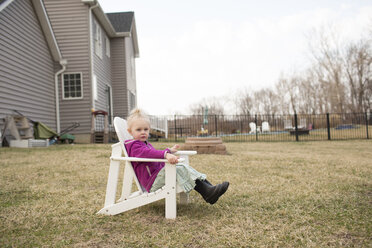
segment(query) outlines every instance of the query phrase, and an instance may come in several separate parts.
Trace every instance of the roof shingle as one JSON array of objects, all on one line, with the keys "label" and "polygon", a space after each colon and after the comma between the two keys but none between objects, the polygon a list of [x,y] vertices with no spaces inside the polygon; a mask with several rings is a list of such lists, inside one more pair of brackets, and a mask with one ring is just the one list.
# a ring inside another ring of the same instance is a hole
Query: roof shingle
[{"label": "roof shingle", "polygon": [[106,15],[110,21],[116,32],[130,32],[131,30],[134,14],[134,12],[119,12],[117,13],[106,13]]}]

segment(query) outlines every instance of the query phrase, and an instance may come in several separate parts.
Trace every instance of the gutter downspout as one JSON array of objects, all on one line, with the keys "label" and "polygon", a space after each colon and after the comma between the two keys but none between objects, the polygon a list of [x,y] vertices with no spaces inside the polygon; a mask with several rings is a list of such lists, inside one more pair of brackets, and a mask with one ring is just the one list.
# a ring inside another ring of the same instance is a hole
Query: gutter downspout
[{"label": "gutter downspout", "polygon": [[[59,98],[58,81],[58,76],[66,70],[67,60],[65,59],[61,59],[59,62],[62,67],[62,69],[55,74],[55,89],[56,107],[56,116],[57,132],[59,135],[60,131],[60,115],[59,102]],[[61,83],[62,81],[62,75],[61,77]]]},{"label": "gutter downspout", "polygon": [[94,75],[94,65],[93,61],[94,57],[93,36],[92,38],[93,33],[92,16],[92,9],[99,7],[99,3],[95,1],[93,1],[97,3],[96,4],[90,7],[89,10],[89,22],[90,32],[89,36],[90,44],[90,57],[91,75],[91,86],[92,110],[93,112],[95,109],[94,88],[94,79],[93,81]]}]

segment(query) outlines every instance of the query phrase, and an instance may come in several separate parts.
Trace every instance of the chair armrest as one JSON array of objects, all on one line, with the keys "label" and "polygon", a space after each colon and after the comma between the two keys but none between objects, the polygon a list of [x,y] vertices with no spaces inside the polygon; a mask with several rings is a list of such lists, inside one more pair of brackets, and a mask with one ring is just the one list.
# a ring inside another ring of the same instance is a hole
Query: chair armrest
[{"label": "chair armrest", "polygon": [[[120,161],[138,162],[163,162],[168,163],[168,160],[166,159],[160,159],[146,158],[128,157],[110,157],[111,160]],[[178,162],[184,162],[185,160],[184,158],[180,158],[179,157]]]},{"label": "chair armrest", "polygon": [[197,153],[197,151],[177,151],[177,152],[173,154],[177,155],[196,155]]},{"label": "chair armrest", "polygon": [[119,142],[116,143],[111,145],[112,148],[116,147],[121,145],[121,143]]}]

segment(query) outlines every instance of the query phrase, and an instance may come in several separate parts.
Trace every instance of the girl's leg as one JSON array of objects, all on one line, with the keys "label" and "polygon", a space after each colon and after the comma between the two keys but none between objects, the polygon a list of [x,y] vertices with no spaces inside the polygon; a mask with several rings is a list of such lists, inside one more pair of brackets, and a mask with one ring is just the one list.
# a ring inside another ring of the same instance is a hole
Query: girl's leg
[{"label": "girl's leg", "polygon": [[206,175],[199,172],[195,170],[195,169],[188,165],[182,164],[177,164],[176,167],[177,178],[177,182],[186,193],[190,192],[194,188],[196,184],[195,183],[196,180],[204,180],[206,179]]},{"label": "girl's leg", "polygon": [[[195,182],[198,178],[200,180],[204,180],[206,179],[206,175],[198,172],[190,166],[182,164],[177,164],[176,167],[176,179],[179,186],[187,193],[191,191],[196,186]],[[153,192],[159,189],[165,185],[165,168],[164,168],[159,171],[159,172],[149,192]]]},{"label": "girl's leg", "polygon": [[[200,173],[191,167],[183,164],[178,164],[176,167],[177,182],[183,189],[187,193],[194,189],[199,193],[200,193],[205,201],[213,205],[219,198],[221,196],[225,193],[229,186],[229,182],[224,182],[215,186],[212,185],[206,178],[205,174]],[[150,192],[153,192],[165,185],[165,172],[164,167],[159,173],[156,178],[151,188]]]}]

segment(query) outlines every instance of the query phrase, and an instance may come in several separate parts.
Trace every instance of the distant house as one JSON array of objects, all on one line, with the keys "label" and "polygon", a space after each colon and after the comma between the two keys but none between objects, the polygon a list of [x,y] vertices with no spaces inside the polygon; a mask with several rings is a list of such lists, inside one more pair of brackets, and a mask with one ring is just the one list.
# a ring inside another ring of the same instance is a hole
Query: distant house
[{"label": "distant house", "polygon": [[135,69],[135,58],[139,58],[139,53],[135,21],[133,12],[126,12],[105,14],[97,1],[93,0],[68,0],[64,1],[46,0],[8,0],[0,2],[0,37],[0,119],[12,113],[13,109],[19,111],[31,119],[42,122],[58,132],[66,128],[73,122],[79,122],[81,126],[73,131],[77,142],[90,142],[91,114],[92,110],[102,110],[108,112],[111,121],[113,116],[119,116],[126,117],[131,109],[136,106],[137,99]]}]

